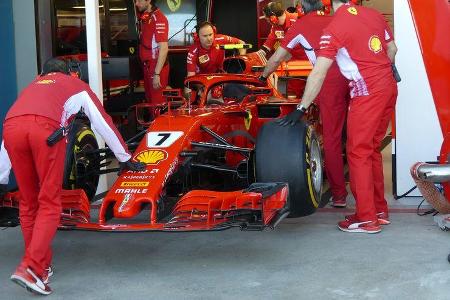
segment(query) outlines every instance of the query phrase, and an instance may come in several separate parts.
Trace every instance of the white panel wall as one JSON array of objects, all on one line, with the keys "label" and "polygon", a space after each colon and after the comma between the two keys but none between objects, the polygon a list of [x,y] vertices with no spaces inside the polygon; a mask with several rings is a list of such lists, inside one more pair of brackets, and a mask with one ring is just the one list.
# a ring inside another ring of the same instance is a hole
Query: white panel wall
[{"label": "white panel wall", "polygon": [[17,88],[18,93],[36,77],[37,73],[37,62],[35,18],[34,2],[29,0],[14,0],[13,3],[14,28],[15,42],[16,68]]},{"label": "white panel wall", "polygon": [[[397,195],[401,195],[415,185],[408,170],[416,161],[435,161],[439,153],[443,138],[424,65],[414,24],[407,0],[398,0],[394,2],[395,38],[399,51],[395,61],[403,81],[399,85],[399,94],[396,109],[396,140],[393,144],[393,152],[396,156],[396,181]],[[416,196],[421,195],[416,191],[409,196]]]}]

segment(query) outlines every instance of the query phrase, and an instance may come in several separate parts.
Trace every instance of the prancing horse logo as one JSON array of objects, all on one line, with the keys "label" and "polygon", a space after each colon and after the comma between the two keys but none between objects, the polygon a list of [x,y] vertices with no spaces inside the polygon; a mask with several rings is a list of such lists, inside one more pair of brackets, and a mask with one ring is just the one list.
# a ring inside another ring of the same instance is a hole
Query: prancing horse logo
[{"label": "prancing horse logo", "polygon": [[173,12],[177,11],[180,8],[181,4],[181,0],[167,0],[167,4],[170,10]]}]

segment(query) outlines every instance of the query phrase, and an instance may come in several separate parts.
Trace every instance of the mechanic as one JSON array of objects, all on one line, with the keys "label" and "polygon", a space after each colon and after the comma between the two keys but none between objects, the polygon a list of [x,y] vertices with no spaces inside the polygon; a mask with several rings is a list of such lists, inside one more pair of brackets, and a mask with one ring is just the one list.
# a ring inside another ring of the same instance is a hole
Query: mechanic
[{"label": "mechanic", "polygon": [[9,175],[9,158],[20,190],[21,198],[19,204],[20,223],[25,244],[25,255],[10,280],[38,294],[47,295],[52,292],[48,284],[48,278],[52,272],[49,268],[52,260],[51,244],[59,224],[62,207],[60,195],[61,194],[66,147],[66,142],[59,141],[50,146],[46,140],[60,128],[67,127],[74,115],[82,110],[89,119],[94,130],[102,136],[119,161],[122,168],[134,171],[141,171],[145,169],[144,164],[131,161],[131,156],[118,132],[96,96],[87,84],[75,77],[71,76],[68,62],[54,57],[44,64],[43,71],[31,84],[24,89],[6,115],[3,134],[4,142],[0,155],[1,174],[0,183],[7,184]]},{"label": "mechanic", "polygon": [[[269,2],[263,9],[263,13],[267,22],[271,25],[271,29],[266,41],[258,52],[261,56],[267,57],[272,51],[276,51],[285,38],[286,33],[291,26],[296,23],[299,17],[300,17],[298,13],[291,13],[283,9],[283,5],[279,0],[274,2]],[[301,90],[303,90],[305,84],[303,80],[294,79],[290,79],[287,86],[288,94],[295,94],[298,99],[301,95]],[[291,56],[290,60],[306,60],[307,58],[304,51],[301,47],[294,47],[290,52]]]},{"label": "mechanic", "polygon": [[350,172],[350,186],[356,201],[356,213],[345,217],[345,220],[338,223],[338,227],[343,231],[350,232],[376,233],[381,231],[381,225],[389,224],[388,206],[384,196],[384,184],[382,158],[380,151],[381,142],[385,135],[395,106],[397,94],[397,86],[393,70],[397,50],[392,33],[382,15],[373,9],[350,4],[348,0],[333,0],[332,3],[335,13],[331,22],[325,29],[321,38],[317,61],[308,79],[303,97],[296,110],[287,115],[279,121],[279,125],[292,125],[296,123],[319,93],[327,73],[335,59],[343,75],[350,80],[351,96],[347,119],[347,156]]},{"label": "mechanic", "polygon": [[[344,165],[342,155],[342,135],[347,111],[349,94],[348,81],[340,72],[335,61],[330,68],[319,96],[315,99],[315,103],[319,105],[320,109],[320,113],[323,129],[323,145],[325,160],[325,170],[332,194],[332,204],[336,207],[345,207],[347,193],[344,172]],[[314,65],[316,61],[316,53],[320,48],[319,44],[323,29],[330,23],[332,17],[324,14],[322,0],[302,0],[301,5],[305,14],[300,21],[293,24],[287,32],[285,37],[280,46],[270,58],[260,78],[264,83],[271,73],[276,70],[281,63],[288,60],[292,57],[291,52],[300,45],[305,52],[310,62]]]},{"label": "mechanic", "polygon": [[[226,35],[218,34],[216,27],[211,23],[207,21],[198,24],[194,36],[194,42],[189,49],[187,57],[187,78],[199,74],[203,74],[218,73],[223,71],[223,63],[225,56],[225,50],[219,48],[220,45],[231,44],[245,44],[245,42],[237,38]],[[240,56],[246,54],[246,49],[239,49]],[[184,90],[185,95],[189,94],[191,90],[186,86]]]},{"label": "mechanic", "polygon": [[[194,35],[194,41],[189,50],[187,57],[187,77],[188,77],[198,74],[205,74],[222,72],[224,57],[225,59],[225,50],[219,48],[220,45],[231,44],[245,44],[245,42],[237,38],[226,35],[218,34],[216,28],[211,22],[206,21],[199,24],[196,28],[196,32]],[[245,54],[246,49],[238,49],[241,55]]]},{"label": "mechanic", "polygon": [[140,35],[139,54],[143,69],[145,96],[148,102],[154,104],[160,104],[164,102],[162,92],[168,84],[169,76],[168,49],[168,39],[169,25],[166,17],[156,5],[156,0],[136,0],[135,4],[138,10],[141,14],[140,18]]}]

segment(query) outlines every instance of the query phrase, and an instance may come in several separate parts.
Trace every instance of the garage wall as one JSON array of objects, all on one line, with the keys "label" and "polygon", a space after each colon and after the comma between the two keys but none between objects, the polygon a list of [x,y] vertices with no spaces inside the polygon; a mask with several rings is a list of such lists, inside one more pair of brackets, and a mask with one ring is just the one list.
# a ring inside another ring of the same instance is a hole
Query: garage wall
[{"label": "garage wall", "polygon": [[37,76],[37,63],[36,40],[35,14],[34,1],[26,0],[12,0],[13,9],[15,44],[16,71],[17,89],[19,93],[27,85]]},{"label": "garage wall", "polygon": [[[0,55],[2,62],[0,65],[0,87],[1,91],[0,104],[0,119],[2,125],[7,111],[16,98],[17,91],[16,84],[16,66],[15,61],[14,38],[13,13],[12,10],[13,0],[4,0],[0,2],[0,42],[1,40]],[[0,134],[1,134],[3,126],[0,126]]]}]

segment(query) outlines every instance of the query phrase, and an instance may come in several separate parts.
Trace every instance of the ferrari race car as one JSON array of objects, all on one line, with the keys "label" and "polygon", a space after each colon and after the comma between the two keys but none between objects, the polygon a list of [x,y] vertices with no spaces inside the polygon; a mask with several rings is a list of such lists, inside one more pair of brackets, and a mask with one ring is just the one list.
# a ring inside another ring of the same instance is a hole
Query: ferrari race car
[{"label": "ferrari race car", "polygon": [[[274,121],[295,109],[297,102],[284,98],[269,84],[261,83],[256,76],[245,74],[214,74],[189,77],[184,84],[192,91],[187,97],[182,96],[181,90],[165,90],[167,102],[162,108],[140,103],[136,108],[136,120],[149,127],[127,142],[129,149],[134,149],[133,160],[145,163],[147,167],[145,171],[139,172],[126,171],[121,173],[103,197],[97,215],[93,216],[91,202],[96,199],[95,194],[100,174],[119,171],[115,168],[104,169],[110,164],[111,151],[107,148],[99,149],[93,132],[87,120],[82,118],[76,119],[68,139],[62,198],[63,206],[60,228],[69,229],[105,231],[182,231],[219,230],[236,227],[246,230],[261,230],[267,227],[274,227],[286,216],[297,217],[312,214],[319,205],[323,178],[320,141],[314,130],[314,122],[303,121],[292,127],[281,127]],[[9,192],[0,201],[0,207],[11,210],[17,208],[20,192]]]}]

